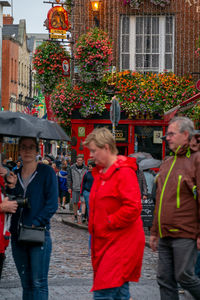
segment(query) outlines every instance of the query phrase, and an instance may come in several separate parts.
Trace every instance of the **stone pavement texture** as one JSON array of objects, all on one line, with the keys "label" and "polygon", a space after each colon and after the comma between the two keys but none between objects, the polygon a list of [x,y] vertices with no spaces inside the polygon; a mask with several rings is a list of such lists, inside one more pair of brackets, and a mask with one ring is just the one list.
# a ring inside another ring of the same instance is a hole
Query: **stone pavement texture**
[{"label": "stone pavement texture", "polygon": [[[93,300],[92,295],[89,291],[92,285],[92,271],[90,259],[88,252],[88,233],[86,229],[79,226],[72,227],[61,222],[63,218],[73,221],[72,218],[65,213],[65,217],[61,214],[56,214],[52,220],[52,229],[51,231],[53,243],[53,249],[49,274],[49,300]],[[157,253],[153,253],[147,246],[145,250],[143,263],[142,276],[139,283],[131,283],[130,286],[131,294],[134,300],[159,300],[159,290],[156,281]],[[18,300],[22,299],[22,291],[19,279],[12,257],[10,246],[6,252],[7,257],[2,276],[2,280],[0,284],[0,300]],[[192,299],[188,294],[180,295],[180,300],[187,300]]]}]

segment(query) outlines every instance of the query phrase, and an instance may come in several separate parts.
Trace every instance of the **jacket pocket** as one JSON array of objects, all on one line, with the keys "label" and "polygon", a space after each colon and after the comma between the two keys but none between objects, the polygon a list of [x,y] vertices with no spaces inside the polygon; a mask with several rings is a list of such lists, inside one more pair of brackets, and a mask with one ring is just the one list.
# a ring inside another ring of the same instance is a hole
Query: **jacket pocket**
[{"label": "jacket pocket", "polygon": [[183,175],[179,175],[178,177],[177,192],[177,208],[180,208],[180,188],[182,176]]}]

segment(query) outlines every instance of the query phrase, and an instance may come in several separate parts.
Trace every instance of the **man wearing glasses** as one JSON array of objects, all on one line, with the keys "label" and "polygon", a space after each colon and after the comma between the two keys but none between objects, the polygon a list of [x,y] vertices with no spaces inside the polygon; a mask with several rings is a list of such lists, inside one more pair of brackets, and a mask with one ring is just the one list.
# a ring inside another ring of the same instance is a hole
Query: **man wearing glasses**
[{"label": "man wearing glasses", "polygon": [[197,146],[194,142],[195,132],[193,122],[189,119],[185,117],[175,117],[170,121],[166,137],[170,150],[174,153],[173,157],[165,160],[161,166],[157,182],[156,204],[154,222],[151,230],[150,245],[153,251],[158,250],[159,254],[157,279],[160,289],[161,300],[179,300],[177,282],[196,299],[200,299],[200,279],[194,273],[194,269],[197,257],[197,249],[200,249],[200,154]]}]

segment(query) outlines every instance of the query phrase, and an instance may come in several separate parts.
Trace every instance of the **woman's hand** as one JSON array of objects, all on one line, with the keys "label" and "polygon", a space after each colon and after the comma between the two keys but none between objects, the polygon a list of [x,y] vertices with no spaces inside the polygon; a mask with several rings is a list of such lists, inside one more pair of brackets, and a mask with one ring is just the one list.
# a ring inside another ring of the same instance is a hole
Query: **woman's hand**
[{"label": "woman's hand", "polygon": [[8,172],[7,169],[2,166],[0,166],[0,176],[4,177],[7,173]]},{"label": "woman's hand", "polygon": [[9,172],[11,173],[6,177],[7,181],[7,183],[8,187],[12,189],[13,188],[14,188],[17,182],[17,177],[13,172]]},{"label": "woman's hand", "polygon": [[15,213],[17,209],[18,205],[16,201],[10,201],[8,197],[5,197],[3,201],[0,205],[0,212],[7,213]]}]

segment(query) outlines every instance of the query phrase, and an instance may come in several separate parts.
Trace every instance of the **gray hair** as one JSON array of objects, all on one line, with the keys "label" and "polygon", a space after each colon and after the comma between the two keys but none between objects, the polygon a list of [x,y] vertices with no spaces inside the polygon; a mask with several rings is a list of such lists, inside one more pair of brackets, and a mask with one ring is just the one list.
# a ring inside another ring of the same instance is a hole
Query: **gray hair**
[{"label": "gray hair", "polygon": [[195,133],[194,126],[194,124],[192,120],[191,120],[187,117],[174,117],[174,119],[173,117],[169,123],[169,125],[175,122],[177,123],[179,128],[179,132],[181,133],[185,131],[187,131],[189,134],[189,141]]}]

